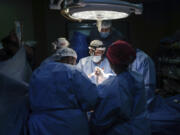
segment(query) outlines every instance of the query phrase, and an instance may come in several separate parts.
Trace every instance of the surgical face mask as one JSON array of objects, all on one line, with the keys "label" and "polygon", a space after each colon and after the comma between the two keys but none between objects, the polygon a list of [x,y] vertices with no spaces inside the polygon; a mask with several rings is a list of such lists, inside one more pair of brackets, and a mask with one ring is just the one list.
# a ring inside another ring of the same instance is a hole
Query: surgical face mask
[{"label": "surgical face mask", "polygon": [[110,32],[100,32],[101,39],[102,38],[107,38],[110,34]]},{"label": "surgical face mask", "polygon": [[100,62],[101,58],[101,56],[92,56],[92,61],[96,63]]}]

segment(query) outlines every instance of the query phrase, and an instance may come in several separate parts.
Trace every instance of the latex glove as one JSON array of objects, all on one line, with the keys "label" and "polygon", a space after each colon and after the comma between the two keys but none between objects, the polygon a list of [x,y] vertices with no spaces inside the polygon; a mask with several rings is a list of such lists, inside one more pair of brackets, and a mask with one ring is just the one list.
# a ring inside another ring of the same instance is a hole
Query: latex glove
[{"label": "latex glove", "polygon": [[96,79],[96,84],[100,84],[105,80],[108,78],[110,78],[108,77],[114,74],[108,73],[109,74],[104,73],[104,69],[103,69],[99,67],[95,67],[95,71],[87,76],[90,78],[93,77],[97,78]]},{"label": "latex glove", "polygon": [[106,73],[105,75],[104,70],[98,67],[95,67],[95,75],[97,84],[101,84],[106,78],[107,80]]}]

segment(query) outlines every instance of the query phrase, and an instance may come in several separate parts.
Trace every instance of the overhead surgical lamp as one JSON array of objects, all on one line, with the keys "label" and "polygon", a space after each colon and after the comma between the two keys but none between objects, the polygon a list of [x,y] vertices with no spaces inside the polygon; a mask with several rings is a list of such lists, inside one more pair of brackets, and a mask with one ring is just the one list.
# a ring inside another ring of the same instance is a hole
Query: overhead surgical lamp
[{"label": "overhead surgical lamp", "polygon": [[86,20],[97,20],[100,25],[101,25],[101,21],[106,20],[112,20],[125,18],[129,16],[129,15],[133,13],[138,15],[143,13],[142,12],[143,8],[142,4],[135,4],[119,0],[51,0],[50,9],[57,9],[61,11],[62,15],[71,20],[75,20],[79,21]]}]

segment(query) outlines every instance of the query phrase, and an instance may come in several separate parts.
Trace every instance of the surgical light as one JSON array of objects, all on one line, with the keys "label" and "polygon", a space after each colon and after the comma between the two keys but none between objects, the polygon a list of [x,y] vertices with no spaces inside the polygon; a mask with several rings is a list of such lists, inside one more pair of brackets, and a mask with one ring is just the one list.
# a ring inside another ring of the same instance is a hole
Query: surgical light
[{"label": "surgical light", "polygon": [[143,13],[142,12],[142,4],[135,4],[119,0],[50,0],[50,9],[55,9],[55,10],[59,9],[64,16],[69,19],[81,21],[84,20],[109,20],[120,19],[125,18],[132,13],[139,14]]},{"label": "surgical light", "polygon": [[51,0],[50,9],[57,9],[61,10],[62,15],[71,20],[76,20],[80,22],[83,20],[96,20],[97,22],[98,29],[101,29],[101,24],[103,20],[112,20],[125,18],[129,16],[129,15],[133,13],[138,15],[142,13],[142,8],[143,8],[142,4],[135,4],[119,0]]},{"label": "surgical light", "polygon": [[72,14],[72,18],[74,18],[80,20],[107,20],[111,19],[112,20],[117,19],[124,18],[128,16],[128,14],[126,13],[114,11],[107,11],[99,10],[96,10],[92,11],[84,11],[76,12]]}]

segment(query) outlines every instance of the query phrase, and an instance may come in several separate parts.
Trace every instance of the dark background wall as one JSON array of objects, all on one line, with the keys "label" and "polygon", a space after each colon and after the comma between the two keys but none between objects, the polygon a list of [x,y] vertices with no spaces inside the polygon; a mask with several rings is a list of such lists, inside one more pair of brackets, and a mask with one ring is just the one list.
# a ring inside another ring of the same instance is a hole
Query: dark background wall
[{"label": "dark background wall", "polygon": [[178,0],[170,0],[172,1],[166,0],[148,0],[144,2],[144,11],[142,15],[140,16],[132,16],[128,18],[128,22],[130,23],[130,38],[132,43],[136,46],[142,49],[146,52],[151,56],[154,56],[157,52],[159,46],[159,42],[162,38],[167,37],[173,35],[176,31],[176,30],[180,29],[180,1]]},{"label": "dark background wall", "polygon": [[0,39],[1,39],[9,33],[13,28],[14,27],[14,23],[15,19],[19,19],[18,20],[23,23],[23,36],[24,40],[33,40],[34,38],[34,33],[33,29],[34,27],[33,23],[32,8],[32,1],[30,0],[0,0]]},{"label": "dark background wall", "polygon": [[[50,53],[50,43],[56,39],[57,37],[68,36],[67,24],[72,22],[65,19],[60,13],[60,11],[49,10],[48,6],[49,4],[49,0],[10,0],[0,0],[0,16],[2,21],[0,21],[0,37],[9,31],[12,26],[14,16],[19,16],[24,22],[24,37],[27,39],[35,39],[38,43],[36,49],[36,61],[37,67],[41,61],[45,59]],[[138,16],[132,15],[126,19],[114,21],[114,25],[118,30],[122,30],[123,33],[128,36],[128,40],[135,46],[143,50],[151,56],[155,55],[159,46],[159,41],[163,38],[172,35],[176,30],[180,29],[180,1],[178,0],[125,0],[136,3],[142,2],[144,6],[144,10],[142,15]]]},{"label": "dark background wall", "polygon": [[35,62],[36,66],[40,66],[38,65],[47,57],[48,53],[47,41],[47,37],[46,22],[47,14],[46,16],[48,5],[47,0],[32,0],[32,6],[33,16],[34,32],[35,39],[37,42],[35,53]]},{"label": "dark background wall", "polygon": [[36,65],[38,66],[41,62],[43,60],[50,55],[50,44],[55,40],[59,37],[65,36],[67,35],[66,26],[67,26],[66,21],[67,21],[60,13],[60,11],[53,10],[49,10],[49,0],[32,0],[33,6],[34,27],[35,34],[35,38],[38,42],[38,44],[36,48]]}]

